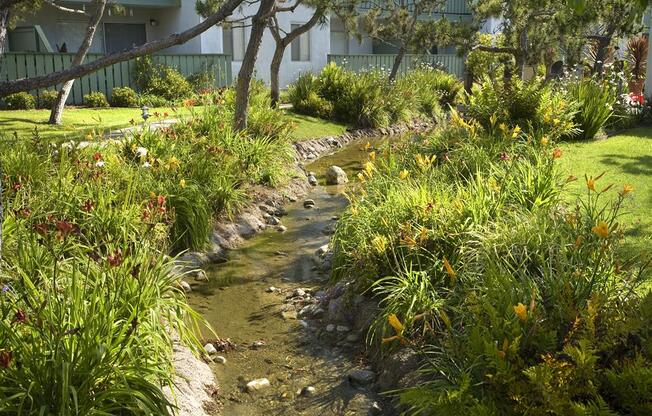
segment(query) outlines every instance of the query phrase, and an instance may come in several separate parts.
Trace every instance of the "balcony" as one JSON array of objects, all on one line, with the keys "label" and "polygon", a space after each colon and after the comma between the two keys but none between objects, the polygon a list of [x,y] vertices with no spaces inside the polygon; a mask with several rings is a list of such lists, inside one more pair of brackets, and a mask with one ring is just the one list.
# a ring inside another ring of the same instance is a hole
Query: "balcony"
[{"label": "balcony", "polygon": [[[176,7],[181,7],[181,0],[120,0],[119,3],[121,6],[128,7],[134,7],[156,9],[160,9]],[[92,0],[66,0],[66,3],[73,5],[86,4],[90,4]]]}]

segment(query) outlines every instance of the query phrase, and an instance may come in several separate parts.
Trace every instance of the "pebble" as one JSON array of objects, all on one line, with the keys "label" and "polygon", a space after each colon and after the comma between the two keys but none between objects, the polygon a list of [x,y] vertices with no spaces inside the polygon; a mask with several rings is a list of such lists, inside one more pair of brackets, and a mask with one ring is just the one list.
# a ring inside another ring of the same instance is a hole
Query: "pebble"
[{"label": "pebble", "polygon": [[280,221],[278,217],[274,216],[269,216],[266,220],[267,224],[272,225],[279,225],[280,223]]},{"label": "pebble", "polygon": [[204,349],[209,356],[216,355],[218,352],[214,345],[211,343],[206,343],[208,344],[204,345]]},{"label": "pebble", "polygon": [[316,177],[313,175],[309,175],[308,177],[308,181],[311,186],[316,186],[318,185],[318,181]]},{"label": "pebble", "polygon": [[303,320],[299,320],[298,323],[303,327],[307,329],[308,327],[309,329],[309,325],[307,321]]},{"label": "pebble", "polygon": [[196,274],[195,276],[195,280],[204,282],[209,281],[208,277],[205,271],[204,270],[199,270]]},{"label": "pebble", "polygon": [[266,342],[261,340],[260,340],[252,343],[252,348],[254,349],[258,349],[262,347],[266,346]]},{"label": "pebble", "polygon": [[281,312],[281,316],[286,320],[296,320],[297,318],[297,311],[295,310],[288,310],[290,311],[285,311]]},{"label": "pebble", "polygon": [[185,281],[180,281],[179,284],[183,291],[187,293],[192,291],[190,284]]},{"label": "pebble", "polygon": [[273,286],[272,286],[266,289],[267,294],[268,293],[273,293],[279,291],[279,289]]},{"label": "pebble", "polygon": [[373,382],[375,378],[375,374],[373,371],[366,369],[354,369],[349,372],[347,376],[348,380],[353,384],[363,386],[369,385]]},{"label": "pebble", "polygon": [[294,196],[292,195],[286,195],[287,199],[291,202],[296,202],[297,200],[298,199]]},{"label": "pebble", "polygon": [[328,324],[326,327],[326,331],[329,332],[333,332],[335,329],[336,328],[334,324]]},{"label": "pebble", "polygon": [[302,297],[306,295],[306,291],[305,290],[301,288],[298,288],[293,291],[293,297]]},{"label": "pebble", "polygon": [[259,378],[261,379],[256,379],[251,381],[246,384],[246,387],[247,391],[251,393],[262,390],[271,386],[270,381],[266,378]]},{"label": "pebble", "polygon": [[338,325],[336,328],[337,332],[349,332],[350,330],[351,329],[347,326],[343,325]]},{"label": "pebble", "polygon": [[214,357],[214,361],[220,364],[226,365],[225,364],[227,363],[227,359],[223,356],[217,355],[219,356]]},{"label": "pebble", "polygon": [[287,231],[287,227],[283,225],[279,225],[276,229],[278,229],[276,230],[282,233]]},{"label": "pebble", "polygon": [[355,342],[359,341],[359,335],[354,333],[347,335],[346,340],[347,341],[351,342]]},{"label": "pebble", "polygon": [[328,252],[329,250],[329,244],[324,244],[326,245],[323,245],[316,250],[316,254],[319,256],[321,256]]},{"label": "pebble", "polygon": [[380,415],[383,413],[383,409],[382,408],[378,402],[374,401],[371,406],[370,409],[370,414],[375,415]]},{"label": "pebble", "polygon": [[303,204],[304,208],[313,208],[315,205],[315,201],[312,199],[306,199]]},{"label": "pebble", "polygon": [[300,393],[302,396],[309,397],[314,396],[316,392],[316,388],[312,386],[307,386],[303,388],[302,388]]}]

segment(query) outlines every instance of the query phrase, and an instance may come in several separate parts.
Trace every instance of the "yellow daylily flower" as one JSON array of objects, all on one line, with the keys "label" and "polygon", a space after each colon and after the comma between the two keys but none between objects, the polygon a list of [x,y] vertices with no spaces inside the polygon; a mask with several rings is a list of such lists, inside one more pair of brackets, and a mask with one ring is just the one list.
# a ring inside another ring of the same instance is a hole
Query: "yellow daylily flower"
[{"label": "yellow daylily flower", "polygon": [[522,303],[519,303],[513,307],[515,313],[518,317],[523,322],[527,320],[527,310],[526,306]]},{"label": "yellow daylily flower", "polygon": [[174,170],[178,169],[180,166],[180,161],[175,156],[171,156],[168,160],[167,165],[170,168],[168,169]]},{"label": "yellow daylily flower", "polygon": [[384,253],[387,247],[388,241],[386,237],[381,235],[379,235],[372,239],[371,243],[374,248],[378,253]]},{"label": "yellow daylily flower", "polygon": [[405,179],[409,176],[409,171],[405,170],[402,170],[399,174],[400,179],[404,180]]},{"label": "yellow daylily flower", "polygon": [[363,174],[362,173],[358,173],[358,175],[357,176],[360,181],[363,182],[365,181],[365,178]]},{"label": "yellow daylily flower", "polygon": [[186,187],[186,183],[185,179],[181,179],[179,183],[180,187],[183,189]]},{"label": "yellow daylily flower", "polygon": [[369,158],[371,161],[375,161],[376,157],[376,153],[377,152],[373,151],[369,153]]},{"label": "yellow daylily flower", "polygon": [[624,197],[624,196],[628,194],[634,190],[634,188],[633,186],[629,184],[625,184],[623,187],[622,191],[619,192],[620,195]]},{"label": "yellow daylily flower", "polygon": [[402,334],[405,328],[396,315],[397,314],[390,314],[388,317],[388,322],[391,327],[395,330],[398,335]]},{"label": "yellow daylily flower", "polygon": [[547,136],[543,136],[545,137],[542,137],[540,141],[541,145],[545,146],[549,144],[549,138]]},{"label": "yellow daylily flower", "polygon": [[602,238],[607,238],[609,234],[609,228],[608,224],[604,221],[599,221],[596,226],[593,227],[592,230],[595,234]]},{"label": "yellow daylily flower", "polygon": [[512,138],[514,138],[514,139],[518,137],[521,131],[520,125],[519,127],[518,125],[514,127],[512,134]]},{"label": "yellow daylily flower", "polygon": [[369,161],[364,164],[364,169],[368,177],[371,177],[373,173],[374,168],[374,164],[370,161]]},{"label": "yellow daylily flower", "polygon": [[446,272],[452,280],[455,276],[456,274],[447,258],[444,257],[443,260],[443,264]]},{"label": "yellow daylily flower", "polygon": [[586,181],[587,188],[590,190],[595,191],[595,180],[591,177],[589,178],[587,178]]}]

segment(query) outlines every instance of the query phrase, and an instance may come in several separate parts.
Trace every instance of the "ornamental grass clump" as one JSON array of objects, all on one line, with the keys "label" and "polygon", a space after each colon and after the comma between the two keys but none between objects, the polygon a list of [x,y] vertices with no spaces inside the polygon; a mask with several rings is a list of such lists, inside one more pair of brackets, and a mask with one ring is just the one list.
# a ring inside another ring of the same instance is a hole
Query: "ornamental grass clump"
[{"label": "ornamental grass clump", "polygon": [[[571,204],[563,194],[565,184],[579,179],[560,175],[556,161],[564,155],[554,144],[563,130],[541,123],[541,108],[552,108],[541,102],[516,118],[503,118],[504,126],[489,112],[485,123],[453,113],[449,123],[422,137],[372,153],[360,173],[361,189],[350,196],[351,204],[338,225],[334,238],[334,279],[353,279],[353,286],[374,296],[381,306],[367,338],[382,355],[403,347],[418,351],[423,366],[413,386],[395,393],[407,414],[560,415],[612,414],[616,415],[647,414],[652,407],[648,377],[652,368],[652,348],[647,340],[652,330],[652,296],[642,289],[647,264],[626,256],[620,248],[626,231],[619,224],[620,215],[634,190],[630,184],[610,184],[606,175],[586,176],[586,195]],[[497,103],[496,114],[516,115]]]}]

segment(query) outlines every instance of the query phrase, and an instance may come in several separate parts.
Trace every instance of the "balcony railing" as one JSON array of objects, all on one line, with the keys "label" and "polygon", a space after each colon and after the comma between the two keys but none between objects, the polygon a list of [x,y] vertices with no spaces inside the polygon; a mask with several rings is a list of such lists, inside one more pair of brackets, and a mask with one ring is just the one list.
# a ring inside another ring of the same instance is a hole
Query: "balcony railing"
[{"label": "balcony railing", "polygon": [[[396,55],[392,54],[361,54],[359,55],[328,55],[328,61],[356,72],[360,72],[372,70],[377,70],[390,71],[393,65]],[[451,54],[424,55],[410,54],[406,54],[402,60],[400,67],[399,72],[403,73],[422,64],[428,64],[438,66],[461,79],[464,75],[464,58]]]},{"label": "balcony railing", "polygon": [[[434,14],[450,14],[467,15],[471,13],[471,12],[468,6],[467,0],[447,0],[446,3],[436,10]],[[381,0],[377,0],[375,1],[371,0],[366,2],[361,3],[359,7],[360,10],[369,10],[383,4]],[[412,11],[413,9],[414,0],[402,0],[407,6],[408,10]],[[389,4],[393,4],[393,0],[387,0]]]}]

